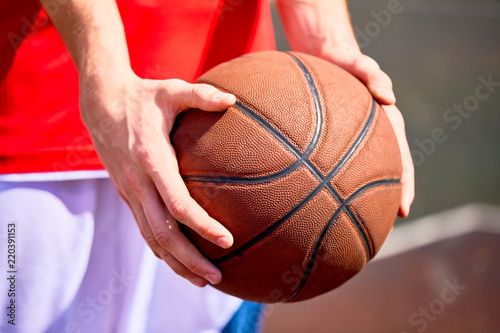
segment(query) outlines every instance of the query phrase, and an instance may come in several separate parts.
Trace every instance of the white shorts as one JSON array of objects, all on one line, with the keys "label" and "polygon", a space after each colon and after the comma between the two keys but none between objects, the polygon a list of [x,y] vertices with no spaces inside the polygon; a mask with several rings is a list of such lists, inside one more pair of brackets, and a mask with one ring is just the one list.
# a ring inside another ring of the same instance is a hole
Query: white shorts
[{"label": "white shorts", "polygon": [[[0,181],[0,268],[2,275],[0,282],[0,332],[218,332],[229,320],[241,304],[241,300],[224,294],[210,287],[198,288],[174,273],[165,263],[154,256],[143,239],[128,207],[122,202],[110,180],[104,179],[49,181]],[[14,239],[15,249],[8,248],[8,238]],[[9,324],[13,313],[15,325]],[[12,301],[15,308],[12,312]]]}]

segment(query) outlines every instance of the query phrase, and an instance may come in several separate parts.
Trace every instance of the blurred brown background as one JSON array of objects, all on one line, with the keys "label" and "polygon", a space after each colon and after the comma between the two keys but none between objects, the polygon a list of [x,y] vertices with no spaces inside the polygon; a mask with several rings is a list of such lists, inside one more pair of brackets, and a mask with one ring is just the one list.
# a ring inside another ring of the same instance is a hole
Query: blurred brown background
[{"label": "blurred brown background", "polygon": [[[397,14],[390,13],[388,9],[396,0],[349,0],[349,4],[354,28],[363,52],[376,59],[393,80],[398,105],[406,120],[407,134],[416,169],[416,197],[409,220],[397,220],[396,227],[379,257],[357,276],[340,288],[313,300],[295,304],[281,304],[268,307],[266,332],[500,332],[500,318],[496,315],[500,310],[500,261],[497,254],[500,248],[500,0],[400,0]],[[288,49],[275,12],[278,49]],[[440,133],[438,141],[432,134]]]}]

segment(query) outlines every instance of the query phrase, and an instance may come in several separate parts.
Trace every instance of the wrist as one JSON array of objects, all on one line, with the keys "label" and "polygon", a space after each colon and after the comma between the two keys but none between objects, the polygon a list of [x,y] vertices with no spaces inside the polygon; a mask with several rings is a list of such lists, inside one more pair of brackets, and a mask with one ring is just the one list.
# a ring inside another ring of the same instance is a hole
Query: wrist
[{"label": "wrist", "polygon": [[100,65],[84,66],[79,73],[80,97],[80,114],[83,122],[91,132],[97,124],[100,128],[103,122],[112,122],[119,121],[125,116],[123,112],[126,110],[126,105],[131,87],[134,86],[138,78],[129,67],[116,68],[116,66]]},{"label": "wrist", "polygon": [[78,67],[78,72],[80,84],[80,89],[97,88],[111,88],[124,85],[131,80],[137,78],[130,65],[127,61],[110,61],[111,58],[105,59],[101,58],[93,62],[91,56],[84,61],[81,62]]},{"label": "wrist", "polygon": [[279,0],[277,3],[285,33],[292,49],[298,51],[321,57],[329,54],[333,50],[340,49],[349,54],[361,54],[360,50],[353,31],[346,2],[343,0],[321,0],[307,1]]},{"label": "wrist", "polygon": [[131,67],[128,50],[123,31],[115,32],[116,38],[108,40],[104,31],[94,33],[88,33],[85,39],[81,41],[80,51],[78,55],[74,60],[80,76],[87,77],[94,77],[98,79],[110,77],[110,75],[125,76],[129,76],[133,74]]}]

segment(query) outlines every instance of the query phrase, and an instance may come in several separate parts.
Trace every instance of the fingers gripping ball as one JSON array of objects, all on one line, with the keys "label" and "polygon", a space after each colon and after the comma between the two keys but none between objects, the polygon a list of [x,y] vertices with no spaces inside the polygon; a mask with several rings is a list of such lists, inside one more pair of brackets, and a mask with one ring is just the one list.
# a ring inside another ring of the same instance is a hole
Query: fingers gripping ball
[{"label": "fingers gripping ball", "polygon": [[256,302],[294,302],[311,298],[337,287],[359,272],[378,251],[392,227],[398,210],[401,193],[401,160],[397,141],[386,115],[362,83],[340,68],[321,59],[298,53],[264,52],[246,55],[222,64],[205,73],[198,81],[210,84],[237,97],[237,102],[225,112],[216,113],[191,110],[178,118],[172,135],[181,173],[193,198],[214,218],[227,227],[234,236],[235,242],[231,249],[224,250],[203,239],[190,229],[184,228],[186,234],[208,258],[223,271],[222,282],[215,287],[227,293]]}]

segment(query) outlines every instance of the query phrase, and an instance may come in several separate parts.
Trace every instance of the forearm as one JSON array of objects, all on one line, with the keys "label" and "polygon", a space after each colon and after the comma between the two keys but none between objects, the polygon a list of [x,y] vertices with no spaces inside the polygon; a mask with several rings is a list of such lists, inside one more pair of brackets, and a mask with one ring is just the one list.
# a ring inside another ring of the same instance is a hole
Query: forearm
[{"label": "forearm", "polygon": [[49,15],[65,44],[80,74],[93,76],[105,73],[124,73],[130,70],[130,61],[123,26],[115,0],[72,0],[66,1],[62,4],[55,0],[41,0],[42,4],[48,8],[58,8],[49,12]]},{"label": "forearm", "polygon": [[345,0],[277,0],[277,4],[286,36],[291,48],[294,50],[311,54],[321,56],[325,48],[336,47],[341,47],[350,51],[348,52],[359,52],[359,48],[357,44],[351,24],[347,4]]}]

